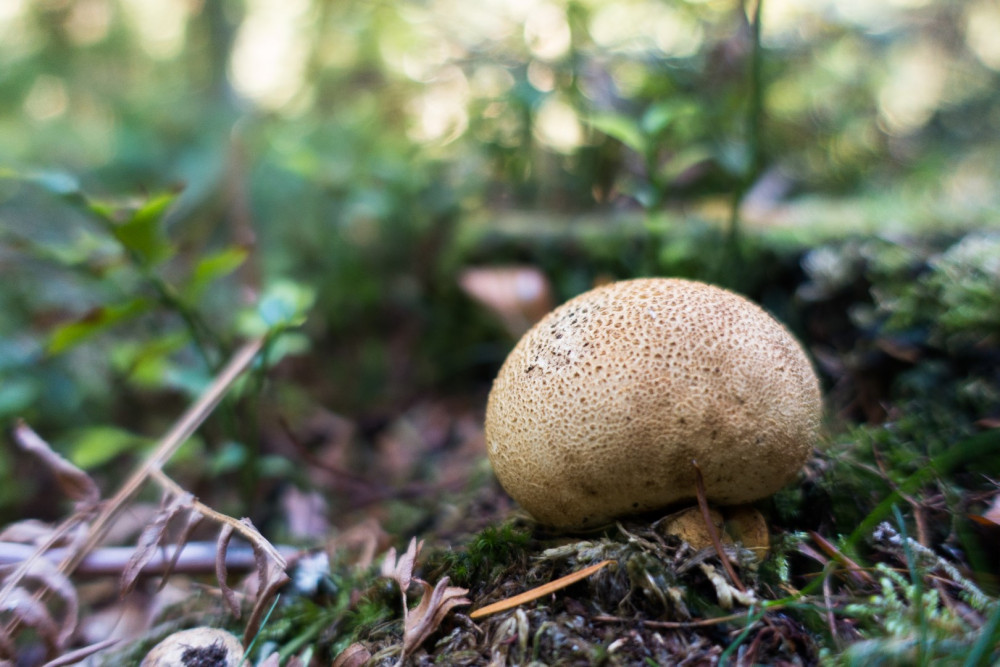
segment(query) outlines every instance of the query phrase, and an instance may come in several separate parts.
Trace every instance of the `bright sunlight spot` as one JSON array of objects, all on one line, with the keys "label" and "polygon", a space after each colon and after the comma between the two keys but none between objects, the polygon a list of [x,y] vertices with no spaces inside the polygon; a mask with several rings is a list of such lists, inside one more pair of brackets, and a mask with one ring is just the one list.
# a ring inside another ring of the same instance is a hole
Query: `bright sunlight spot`
[{"label": "bright sunlight spot", "polygon": [[143,49],[151,56],[158,59],[165,60],[178,56],[184,45],[185,25],[192,10],[190,3],[178,2],[166,2],[159,0],[122,0],[122,4],[129,22],[140,35]]},{"label": "bright sunlight spot", "polygon": [[277,109],[288,103],[302,87],[306,52],[301,33],[307,23],[306,13],[310,4],[305,0],[253,0],[248,3],[248,14],[238,34],[231,62],[232,82],[237,91],[265,108]]}]

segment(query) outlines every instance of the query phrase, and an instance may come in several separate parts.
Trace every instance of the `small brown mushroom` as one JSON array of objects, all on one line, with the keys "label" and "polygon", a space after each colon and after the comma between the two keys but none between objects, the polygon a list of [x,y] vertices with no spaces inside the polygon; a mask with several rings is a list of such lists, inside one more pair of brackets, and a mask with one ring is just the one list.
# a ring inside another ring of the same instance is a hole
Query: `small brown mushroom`
[{"label": "small brown mushroom", "polygon": [[624,515],[660,509],[695,497],[695,460],[702,473],[708,500],[721,505],[746,503],[772,494],[793,478],[808,457],[822,416],[819,382],[801,346],[782,325],[750,300],[720,288],[688,280],[655,278],[617,282],[591,290],[558,307],[525,334],[505,361],[490,392],[485,425],[488,454],[502,487],[541,523],[564,528],[593,527]]}]

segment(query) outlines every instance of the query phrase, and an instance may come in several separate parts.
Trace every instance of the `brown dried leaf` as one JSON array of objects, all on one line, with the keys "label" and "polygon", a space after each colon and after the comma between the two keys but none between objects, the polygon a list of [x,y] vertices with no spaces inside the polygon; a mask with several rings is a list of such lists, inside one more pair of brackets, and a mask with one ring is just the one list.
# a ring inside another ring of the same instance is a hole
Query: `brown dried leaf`
[{"label": "brown dried leaf", "polygon": [[48,523],[35,519],[27,519],[10,524],[0,531],[0,542],[11,542],[23,544],[39,544],[51,538],[55,531],[53,526]]},{"label": "brown dried leaf", "polygon": [[[162,506],[152,522],[147,525],[138,538],[135,552],[123,571],[121,579],[121,590],[123,596],[132,590],[143,568],[156,554],[171,520],[180,513],[189,509],[193,502],[193,496],[186,494],[182,496],[172,497]],[[175,551],[175,557],[184,544],[180,543]]]},{"label": "brown dried leaf", "polygon": [[[61,599],[62,620],[56,632],[55,643],[60,649],[64,647],[76,629],[79,611],[79,603],[76,589],[70,580],[56,565],[44,558],[40,557],[31,560],[23,574],[21,581],[32,581]],[[17,616],[21,610],[16,601],[11,603],[11,598],[5,598],[4,603]],[[46,609],[45,618],[55,621]],[[15,592],[11,596],[16,600],[19,594]],[[26,591],[19,586],[13,590]],[[39,604],[39,600],[33,600]],[[31,611],[32,616],[36,613]]]},{"label": "brown dried leaf", "polygon": [[988,508],[980,518],[984,520],[980,523],[987,523],[996,526],[1000,525],[1000,493],[993,500]]},{"label": "brown dried leaf", "polygon": [[371,652],[363,645],[359,643],[354,643],[349,646],[338,654],[330,667],[361,667],[367,663],[372,657]]},{"label": "brown dried leaf", "polygon": [[295,486],[289,486],[281,496],[280,503],[283,516],[283,524],[289,536],[297,541],[308,540],[317,535],[325,535],[329,533],[330,528],[327,503],[322,494],[316,491],[306,492]]},{"label": "brown dried leaf", "polygon": [[[278,593],[280,589],[290,579],[285,570],[286,565],[283,559],[275,559],[269,551],[267,551],[255,542],[254,551],[259,581],[257,597],[246,627],[244,633],[244,642],[248,643],[257,633],[271,601]],[[244,523],[249,523],[249,519],[244,519]]]},{"label": "brown dried leaf", "polygon": [[43,667],[61,667],[78,664],[93,655],[116,644],[121,640],[117,638],[112,638],[99,642],[68,652],[53,660],[44,664]]},{"label": "brown dried leaf", "polygon": [[34,629],[46,646],[49,653],[54,654],[61,652],[62,646],[59,640],[60,634],[59,626],[50,614],[49,609],[30,592],[23,588],[15,587],[4,599],[4,607],[0,608],[0,612],[5,611],[10,612],[19,623]]},{"label": "brown dried leaf", "polygon": [[403,655],[408,655],[417,648],[436,630],[447,615],[454,607],[471,604],[470,600],[464,597],[468,593],[467,589],[449,586],[449,577],[443,577],[433,589],[426,581],[416,580],[424,590],[417,607],[409,612],[405,621]]},{"label": "brown dried leaf", "polygon": [[354,562],[354,566],[361,571],[369,568],[378,552],[387,545],[390,537],[382,528],[376,519],[369,517],[363,521],[327,541],[326,548],[327,553],[332,560],[336,557],[349,562]]},{"label": "brown dried leaf", "polygon": [[0,633],[0,667],[11,667],[15,664],[12,660],[16,658],[17,654],[15,647],[11,639],[5,635],[7,633]]},{"label": "brown dried leaf", "polygon": [[53,450],[43,439],[21,420],[15,425],[14,434],[16,440],[22,448],[40,459],[49,469],[53,473],[62,492],[75,501],[86,507],[92,507],[100,501],[100,490],[92,478]]},{"label": "brown dried leaf", "polygon": [[405,595],[413,578],[413,570],[416,559],[423,545],[423,540],[418,543],[415,537],[410,541],[407,551],[396,560],[396,553],[395,548],[389,548],[381,567],[381,576],[398,581],[401,592]]},{"label": "brown dried leaf", "polygon": [[158,589],[161,590],[165,587],[170,576],[174,570],[181,555],[184,549],[187,545],[191,535],[196,527],[204,520],[204,516],[192,509],[188,514],[185,525],[182,529],[176,541],[176,547],[170,560],[164,569]]},{"label": "brown dried leaf", "polygon": [[234,527],[226,523],[221,529],[217,540],[216,553],[216,575],[219,586],[225,600],[233,615],[238,618],[240,617],[240,607],[235,592],[228,586],[227,581],[228,575],[226,563],[226,552],[234,532]]}]

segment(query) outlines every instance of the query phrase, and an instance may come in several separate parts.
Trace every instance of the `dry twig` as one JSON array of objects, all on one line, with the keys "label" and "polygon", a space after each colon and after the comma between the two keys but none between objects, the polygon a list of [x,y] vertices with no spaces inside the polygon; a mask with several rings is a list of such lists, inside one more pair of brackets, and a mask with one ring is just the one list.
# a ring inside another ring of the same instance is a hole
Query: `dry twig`
[{"label": "dry twig", "polygon": [[476,610],[469,614],[470,618],[476,619],[507,610],[540,598],[573,584],[597,572],[616,561],[610,560],[605,560],[598,563],[545,584],[520,594]]},{"label": "dry twig", "polygon": [[[204,516],[223,525],[216,558],[222,591],[232,593],[225,583],[227,545],[232,534],[237,531],[251,544],[259,580],[257,600],[247,626],[248,634],[256,633],[267,603],[287,579],[285,559],[256,529],[247,519],[238,520],[219,513],[199,502],[162,472],[162,467],[212,412],[235,381],[245,372],[263,346],[263,338],[245,344],[219,374],[200,398],[192,405],[159,442],[154,451],[109,500],[101,502],[98,488],[90,477],[57,454],[36,434],[22,422],[14,431],[20,446],[44,460],[65,493],[77,503],[75,513],[50,532],[47,538],[5,578],[0,593],[0,610],[16,611],[0,632],[0,653],[11,656],[14,648],[11,638],[22,624],[32,625],[46,641],[50,655],[60,652],[65,646],[76,624],[75,592],[68,579],[106,535],[115,520],[142,485],[151,478],[164,489],[165,495],[161,511],[142,534],[131,558],[122,571],[122,591],[127,592],[159,550],[169,524],[177,516],[187,513],[189,518],[181,533],[181,540],[165,570],[169,573],[196,522]],[[64,600],[64,619],[58,624],[44,605],[45,598],[54,591]],[[56,567],[42,556],[51,548],[71,536],[77,536],[63,550],[63,556]],[[40,583],[33,593],[21,586],[22,582],[32,578]],[[234,596],[226,595],[227,602],[234,603]]]}]

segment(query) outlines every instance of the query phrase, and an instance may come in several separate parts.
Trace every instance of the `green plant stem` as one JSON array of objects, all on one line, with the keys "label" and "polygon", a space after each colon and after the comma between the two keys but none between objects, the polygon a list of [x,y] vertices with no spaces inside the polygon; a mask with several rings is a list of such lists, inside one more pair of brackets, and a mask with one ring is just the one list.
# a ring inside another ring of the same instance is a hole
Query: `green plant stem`
[{"label": "green plant stem", "polygon": [[728,665],[733,654],[749,635],[755,625],[763,616],[765,612],[763,609],[758,612],[751,606],[747,614],[747,621],[746,625],[742,631],[725,650],[720,656],[718,663],[721,667]]},{"label": "green plant stem", "polygon": [[995,650],[997,629],[1000,624],[1000,604],[997,604],[995,609],[981,629],[979,638],[969,652],[962,667],[976,667],[989,664],[989,660]]},{"label": "green plant stem", "polygon": [[[120,243],[130,262],[139,272],[143,279],[153,290],[164,307],[176,313],[182,320],[191,337],[192,342],[208,371],[214,375],[221,370],[221,359],[227,356],[226,347],[221,340],[203,320],[197,312],[186,304],[178,295],[174,287],[156,273],[150,265],[134,250]],[[94,219],[114,238],[115,221],[91,205],[84,194],[79,192],[67,199],[74,203],[78,209]],[[213,361],[209,349],[209,338],[220,355],[220,361]]]},{"label": "green plant stem", "polygon": [[192,342],[208,371],[213,374],[217,373],[220,369],[219,363],[212,360],[209,350],[209,344],[205,337],[214,339],[215,348],[225,357],[226,352],[225,347],[220,340],[204,322],[198,313],[189,307],[178,297],[174,288],[153,271],[144,265],[135,253],[126,249],[133,263],[136,264],[144,278],[156,292],[162,305],[176,313],[184,323],[191,337]]},{"label": "green plant stem", "polygon": [[904,518],[897,506],[893,506],[892,510],[898,526],[911,580],[916,592],[916,613],[920,633],[918,643],[917,663],[922,666],[928,664],[928,627],[924,602],[923,578],[918,570],[918,564],[909,540]]}]

